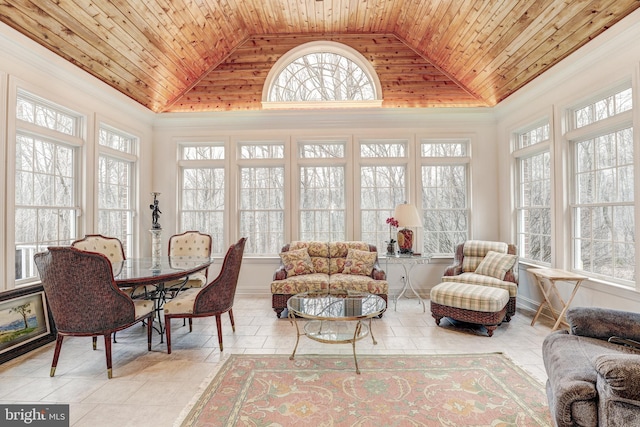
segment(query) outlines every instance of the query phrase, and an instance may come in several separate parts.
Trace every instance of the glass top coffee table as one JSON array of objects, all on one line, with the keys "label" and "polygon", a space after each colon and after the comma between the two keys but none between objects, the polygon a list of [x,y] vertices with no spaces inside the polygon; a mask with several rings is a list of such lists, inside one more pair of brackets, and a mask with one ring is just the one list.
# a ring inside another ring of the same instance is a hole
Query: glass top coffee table
[{"label": "glass top coffee table", "polygon": [[[352,344],[356,373],[360,374],[356,353],[356,342],[370,334],[374,345],[377,343],[371,329],[371,319],[380,315],[386,310],[386,302],[379,296],[367,293],[344,292],[331,294],[325,293],[300,293],[293,296],[287,302],[289,320],[296,326],[297,336],[296,343],[289,360],[293,360],[299,343],[299,338],[304,335],[313,340],[324,343],[335,344]],[[308,319],[304,324],[302,334],[298,325],[298,318]],[[367,323],[362,322],[368,319]]]}]

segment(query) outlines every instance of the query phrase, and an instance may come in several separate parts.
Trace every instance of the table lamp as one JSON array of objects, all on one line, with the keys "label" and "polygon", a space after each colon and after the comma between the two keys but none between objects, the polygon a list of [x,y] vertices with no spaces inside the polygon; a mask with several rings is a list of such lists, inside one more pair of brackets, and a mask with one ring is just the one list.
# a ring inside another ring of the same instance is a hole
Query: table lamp
[{"label": "table lamp", "polygon": [[412,245],[413,247],[413,231],[406,227],[421,227],[422,225],[421,219],[417,209],[414,204],[409,204],[405,202],[405,203],[399,205],[395,208],[394,217],[398,222],[398,227],[405,227],[398,230],[398,245],[400,254],[408,255],[413,254]]}]

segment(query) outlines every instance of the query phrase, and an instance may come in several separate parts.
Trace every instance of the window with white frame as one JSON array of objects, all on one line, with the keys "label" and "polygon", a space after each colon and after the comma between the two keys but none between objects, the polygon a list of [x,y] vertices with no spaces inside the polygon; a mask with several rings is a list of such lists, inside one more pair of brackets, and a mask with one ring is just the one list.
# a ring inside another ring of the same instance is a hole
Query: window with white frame
[{"label": "window with white frame", "polygon": [[49,246],[68,245],[77,238],[78,224],[77,218],[78,206],[78,147],[83,143],[79,137],[82,124],[81,116],[71,111],[25,92],[19,90],[16,105],[15,176],[15,210],[14,214],[15,274],[16,283],[25,283],[33,280],[38,276],[32,259],[35,253],[44,250]]},{"label": "window with white frame", "polygon": [[594,101],[569,110],[574,129],[566,137],[571,142],[573,167],[572,222],[572,265],[575,270],[587,272],[592,276],[632,287],[635,281],[634,146],[631,110],[632,98],[630,86],[609,93]]},{"label": "window with white frame", "polygon": [[285,144],[281,142],[272,142],[238,142],[239,184],[239,216],[240,220],[239,229],[240,235],[248,238],[244,253],[257,255],[274,254],[279,253],[284,242],[285,210]]},{"label": "window with white frame", "polygon": [[320,103],[325,107],[367,107],[380,106],[382,91],[380,83],[372,64],[358,51],[346,45],[330,41],[313,41],[296,47],[280,57],[271,69],[265,80],[262,98],[264,108],[274,108],[289,107],[293,104],[298,108],[314,108]]},{"label": "window with white frame", "polygon": [[330,141],[299,141],[298,145],[299,181],[299,239],[304,240],[337,241],[346,240],[346,191],[345,187],[346,167],[346,141]]},{"label": "window with white frame", "polygon": [[406,179],[408,163],[408,140],[376,139],[361,139],[359,143],[360,151],[360,194],[361,239],[376,245],[379,251],[384,251],[388,241],[396,239],[396,233],[386,222],[387,218],[392,217],[396,206],[406,201]]},{"label": "window with white frame", "polygon": [[513,154],[516,160],[516,190],[516,228],[518,247],[521,258],[534,262],[547,265],[551,263],[551,176],[550,153],[550,127],[548,119],[516,133],[514,144],[515,149]]},{"label": "window with white frame", "polygon": [[135,184],[134,186],[137,145],[137,138],[114,128],[101,124],[98,131],[99,152],[98,159],[98,233],[108,236],[117,237],[122,243],[126,255],[131,257],[134,244]]},{"label": "window with white frame", "polygon": [[423,252],[431,254],[450,254],[454,252],[456,245],[468,239],[469,231],[469,175],[469,141],[465,139],[454,140],[430,139],[426,138],[420,140],[421,165],[421,178],[423,225],[424,238],[423,243]]},{"label": "window with white frame", "polygon": [[181,199],[179,213],[180,231],[197,230],[212,236],[212,253],[222,253],[225,249],[224,235],[225,185],[225,150],[224,143],[203,143],[193,144],[185,143],[180,146],[181,155],[179,163],[180,171]]}]

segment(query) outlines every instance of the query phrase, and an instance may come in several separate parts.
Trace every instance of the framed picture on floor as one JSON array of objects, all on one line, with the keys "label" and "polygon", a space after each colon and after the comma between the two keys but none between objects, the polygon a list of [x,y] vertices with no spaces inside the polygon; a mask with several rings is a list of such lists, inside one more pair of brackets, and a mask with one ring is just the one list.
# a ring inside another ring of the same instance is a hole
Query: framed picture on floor
[{"label": "framed picture on floor", "polygon": [[46,304],[46,299],[42,285],[34,285],[19,288],[4,292],[0,292],[0,364],[5,362],[54,340],[55,336],[55,326]]}]

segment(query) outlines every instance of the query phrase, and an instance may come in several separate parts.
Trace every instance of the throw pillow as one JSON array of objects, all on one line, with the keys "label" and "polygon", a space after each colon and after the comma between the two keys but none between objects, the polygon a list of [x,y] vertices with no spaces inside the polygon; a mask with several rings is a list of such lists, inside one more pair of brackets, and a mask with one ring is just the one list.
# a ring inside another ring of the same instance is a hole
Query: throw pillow
[{"label": "throw pillow", "polygon": [[370,276],[373,270],[374,265],[377,258],[377,254],[378,253],[353,249],[348,249],[348,251],[343,270],[343,273],[357,275]]},{"label": "throw pillow", "polygon": [[308,252],[307,248],[300,248],[302,249],[292,250],[280,253],[281,258],[286,272],[287,272],[287,277],[293,277],[291,276],[310,274],[316,272]]},{"label": "throw pillow", "polygon": [[516,259],[516,255],[501,253],[493,251],[488,251],[487,253],[476,269],[474,273],[494,277],[498,279],[503,280],[506,273],[514,264]]}]

